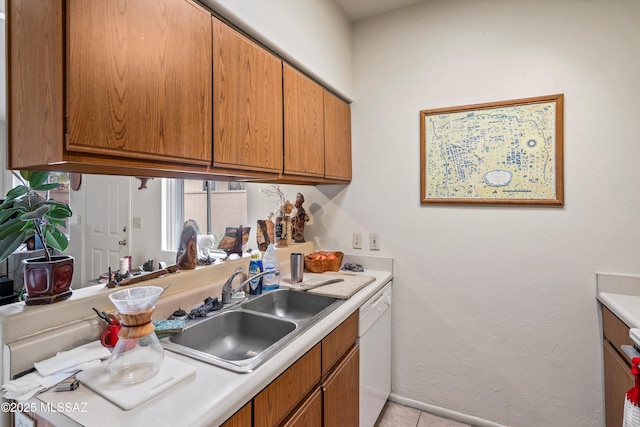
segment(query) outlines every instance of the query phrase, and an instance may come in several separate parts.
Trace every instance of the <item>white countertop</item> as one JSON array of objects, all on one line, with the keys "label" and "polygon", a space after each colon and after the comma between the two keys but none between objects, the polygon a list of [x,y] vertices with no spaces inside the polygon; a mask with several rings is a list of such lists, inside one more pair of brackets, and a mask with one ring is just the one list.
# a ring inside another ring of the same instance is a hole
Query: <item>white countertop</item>
[{"label": "white countertop", "polygon": [[596,288],[598,301],[608,308],[630,328],[640,328],[640,275],[609,273],[596,273]]},{"label": "white countertop", "polygon": [[[386,271],[365,270],[364,274],[373,276],[377,279],[346,300],[324,319],[308,329],[253,372],[244,374],[236,373],[167,351],[164,355],[197,367],[196,375],[133,409],[126,412],[86,387],[81,387],[72,392],[55,392],[50,390],[36,396],[28,402],[36,407],[39,415],[58,426],[108,426],[112,427],[138,425],[169,426],[187,425],[192,426],[213,426],[220,425],[260,391],[309,350],[391,280],[392,274]],[[59,413],[49,408],[61,408]]]}]

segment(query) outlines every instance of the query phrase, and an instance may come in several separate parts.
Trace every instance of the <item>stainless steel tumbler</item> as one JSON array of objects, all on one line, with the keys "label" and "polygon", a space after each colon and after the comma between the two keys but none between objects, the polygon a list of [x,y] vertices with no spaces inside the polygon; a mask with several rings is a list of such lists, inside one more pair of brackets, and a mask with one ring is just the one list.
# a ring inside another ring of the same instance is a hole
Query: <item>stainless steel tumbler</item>
[{"label": "stainless steel tumbler", "polygon": [[292,283],[295,284],[303,281],[304,261],[304,254],[300,253],[291,253],[290,256],[291,280]]}]

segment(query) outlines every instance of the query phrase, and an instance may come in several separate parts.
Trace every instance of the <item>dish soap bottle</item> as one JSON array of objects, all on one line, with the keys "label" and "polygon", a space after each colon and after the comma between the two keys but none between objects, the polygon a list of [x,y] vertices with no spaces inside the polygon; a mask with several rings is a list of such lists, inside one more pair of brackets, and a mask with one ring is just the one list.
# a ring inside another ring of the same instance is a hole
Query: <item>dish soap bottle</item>
[{"label": "dish soap bottle", "polygon": [[265,273],[273,269],[274,273],[263,276],[263,290],[271,290],[278,289],[280,281],[280,276],[279,272],[280,268],[279,262],[274,245],[271,243],[268,247],[263,258],[262,263]]},{"label": "dish soap bottle", "polygon": [[[260,251],[252,251],[251,255],[248,273],[250,277],[257,275],[263,271],[263,268]],[[250,288],[249,293],[252,295],[257,295],[262,293],[263,285],[263,277],[259,277],[250,281]]]}]

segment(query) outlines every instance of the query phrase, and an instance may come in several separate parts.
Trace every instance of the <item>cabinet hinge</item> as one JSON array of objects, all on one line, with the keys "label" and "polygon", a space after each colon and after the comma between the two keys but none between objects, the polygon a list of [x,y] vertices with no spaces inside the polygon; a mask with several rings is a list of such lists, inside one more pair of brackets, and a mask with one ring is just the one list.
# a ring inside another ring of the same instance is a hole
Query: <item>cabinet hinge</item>
[{"label": "cabinet hinge", "polygon": [[67,135],[69,134],[69,119],[68,115],[65,115],[64,120],[64,134]]}]

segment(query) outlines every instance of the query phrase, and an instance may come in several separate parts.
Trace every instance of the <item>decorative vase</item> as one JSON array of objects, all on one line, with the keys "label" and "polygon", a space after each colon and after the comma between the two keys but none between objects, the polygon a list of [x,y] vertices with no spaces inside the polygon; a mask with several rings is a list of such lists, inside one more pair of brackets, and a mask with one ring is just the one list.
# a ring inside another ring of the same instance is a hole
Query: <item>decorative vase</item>
[{"label": "decorative vase", "polygon": [[22,260],[24,271],[24,285],[26,292],[25,301],[26,305],[37,305],[48,304],[68,299],[72,294],[71,285],[74,269],[74,258],[66,255],[52,256],[50,261],[46,261],[45,257],[26,259]]}]

